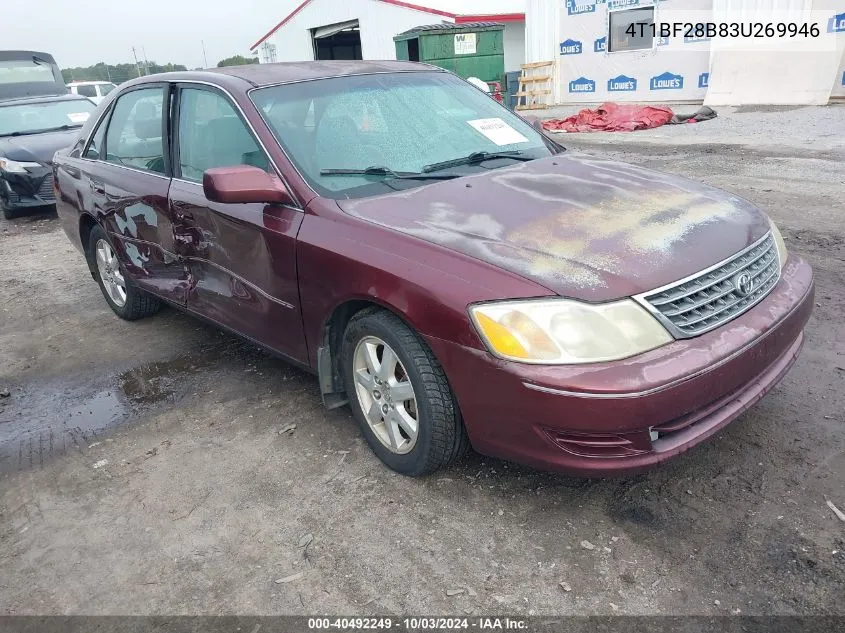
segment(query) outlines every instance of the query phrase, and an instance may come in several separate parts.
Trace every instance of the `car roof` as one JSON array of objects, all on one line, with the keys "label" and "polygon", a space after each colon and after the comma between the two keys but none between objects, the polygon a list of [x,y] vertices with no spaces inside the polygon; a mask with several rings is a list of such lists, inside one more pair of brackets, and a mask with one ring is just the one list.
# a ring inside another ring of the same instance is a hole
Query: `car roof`
[{"label": "car roof", "polygon": [[191,71],[173,72],[150,75],[128,82],[132,84],[160,81],[206,81],[214,83],[225,83],[228,77],[239,79],[255,87],[320,79],[366,74],[433,71],[445,72],[441,68],[421,63],[401,61],[338,60],[334,61],[317,61],[266,63]]},{"label": "car roof", "polygon": [[33,104],[63,101],[86,101],[91,102],[88,98],[81,95],[71,94],[65,94],[61,95],[48,95],[24,97],[8,99],[0,99],[0,107],[12,105]]},{"label": "car roof", "polygon": [[102,80],[86,80],[84,81],[76,81],[65,84],[68,86],[75,86],[96,85],[100,85],[109,84],[114,85],[113,82]]}]

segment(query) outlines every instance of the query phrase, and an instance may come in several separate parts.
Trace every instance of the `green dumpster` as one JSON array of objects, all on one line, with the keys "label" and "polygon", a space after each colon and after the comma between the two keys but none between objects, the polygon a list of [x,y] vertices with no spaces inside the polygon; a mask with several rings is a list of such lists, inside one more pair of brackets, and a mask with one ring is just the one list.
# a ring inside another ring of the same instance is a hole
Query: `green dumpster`
[{"label": "green dumpster", "polygon": [[504,82],[504,65],[503,24],[494,22],[477,22],[460,24],[444,23],[416,27],[394,37],[397,59],[428,63],[451,71],[464,78],[476,77],[486,82]]}]

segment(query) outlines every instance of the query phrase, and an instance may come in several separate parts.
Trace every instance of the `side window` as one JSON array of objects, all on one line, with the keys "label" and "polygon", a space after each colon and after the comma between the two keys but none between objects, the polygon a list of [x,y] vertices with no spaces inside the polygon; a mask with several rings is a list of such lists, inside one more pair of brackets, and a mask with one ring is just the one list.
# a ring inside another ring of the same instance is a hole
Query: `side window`
[{"label": "side window", "polygon": [[95,160],[98,160],[106,158],[102,154],[103,146],[105,138],[107,126],[107,122],[109,118],[108,114],[103,117],[88,146],[83,155],[84,158]]},{"label": "side window", "polygon": [[125,166],[161,174],[165,174],[164,145],[162,135],[162,114],[164,99],[164,89],[160,87],[135,90],[119,97],[115,105],[106,136],[106,161]]},{"label": "side window", "polygon": [[92,85],[81,85],[77,87],[77,93],[84,96],[89,97],[98,97],[97,93],[96,86]]},{"label": "side window", "polygon": [[269,170],[268,159],[230,102],[219,93],[203,89],[183,88],[180,94],[180,106],[178,130],[179,165],[183,179],[200,182],[203,174],[208,168],[247,165]]},{"label": "side window", "polygon": [[612,11],[608,12],[608,53],[634,50],[649,49],[653,48],[654,10],[654,6]]}]

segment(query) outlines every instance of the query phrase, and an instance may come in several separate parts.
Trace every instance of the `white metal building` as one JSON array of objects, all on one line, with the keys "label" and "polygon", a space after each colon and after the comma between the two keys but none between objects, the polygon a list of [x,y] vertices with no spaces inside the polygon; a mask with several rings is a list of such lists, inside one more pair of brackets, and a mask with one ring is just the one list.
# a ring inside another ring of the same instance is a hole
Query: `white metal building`
[{"label": "white metal building", "polygon": [[[607,100],[623,102],[702,102],[712,105],[739,104],[823,104],[836,97],[845,97],[845,0],[411,0],[304,0],[252,46],[262,62],[325,59],[395,59],[394,36],[417,26],[438,22],[496,21],[505,23],[504,38],[505,71],[515,71],[525,62],[554,61],[553,102],[557,104],[598,103]],[[648,26],[632,37],[630,24],[731,23],[740,20],[744,23],[813,23],[819,26],[818,36],[743,40],[686,36],[683,32],[653,37]]]},{"label": "white metal building", "polygon": [[[557,104],[594,103],[610,100],[620,102],[703,102],[712,105],[744,104],[826,104],[831,98],[845,95],[845,3],[837,0],[526,0],[526,62],[557,60],[554,100]],[[631,23],[681,24],[730,23],[739,21],[750,24],[817,24],[818,36],[783,38],[755,38],[751,41],[734,38],[685,37],[683,30],[668,37],[652,37],[651,28],[629,30]]]},{"label": "white metal building", "polygon": [[370,59],[391,60],[396,58],[393,36],[418,26],[444,21],[453,23],[491,21],[504,22],[504,58],[506,71],[518,70],[524,61],[525,47],[525,0],[412,0],[408,2],[400,0],[304,0],[250,48],[259,52],[261,62],[327,59]]}]

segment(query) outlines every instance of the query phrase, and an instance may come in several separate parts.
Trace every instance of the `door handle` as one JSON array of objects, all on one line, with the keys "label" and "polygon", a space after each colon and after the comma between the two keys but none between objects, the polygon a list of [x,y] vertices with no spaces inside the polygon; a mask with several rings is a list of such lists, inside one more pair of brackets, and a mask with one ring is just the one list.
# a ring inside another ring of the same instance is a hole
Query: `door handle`
[{"label": "door handle", "polygon": [[91,190],[95,193],[100,194],[105,194],[105,185],[103,182],[91,180],[90,183]]}]

